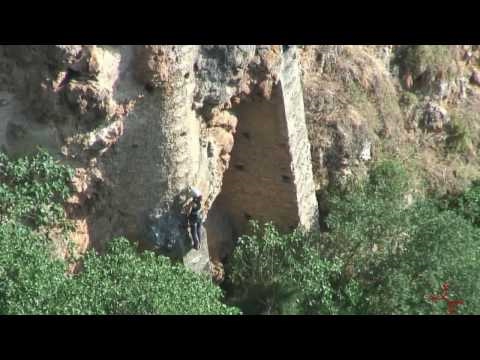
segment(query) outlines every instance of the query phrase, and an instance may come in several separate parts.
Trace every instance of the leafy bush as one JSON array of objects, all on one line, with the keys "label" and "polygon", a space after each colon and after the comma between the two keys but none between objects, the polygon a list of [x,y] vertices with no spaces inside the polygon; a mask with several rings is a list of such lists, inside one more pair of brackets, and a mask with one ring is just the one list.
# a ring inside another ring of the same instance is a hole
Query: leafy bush
[{"label": "leafy bush", "polygon": [[372,307],[372,312],[382,313],[431,314],[446,314],[446,303],[431,304],[423,299],[427,294],[439,293],[440,285],[447,281],[450,286],[450,298],[464,300],[465,304],[459,307],[459,313],[472,314],[480,312],[480,302],[478,296],[480,292],[480,284],[478,280],[480,251],[480,234],[479,229],[457,214],[451,211],[440,211],[434,202],[424,201],[418,203],[406,212],[406,228],[409,240],[402,256],[392,261],[392,267],[386,272],[384,281],[378,290],[375,301],[371,301]]},{"label": "leafy bush", "polygon": [[454,211],[471,222],[476,226],[480,226],[480,181],[476,181],[472,182],[471,186],[463,192],[459,194],[448,194],[439,199],[439,207],[445,210],[449,210]]},{"label": "leafy bush", "polygon": [[400,105],[404,106],[405,107],[412,107],[418,104],[419,101],[416,95],[412,93],[408,92],[403,92],[400,97],[399,101]]},{"label": "leafy bush", "polygon": [[392,161],[385,161],[379,163],[372,168],[366,181],[353,187],[346,193],[330,193],[329,206],[330,211],[325,221],[328,231],[322,235],[320,250],[322,255],[330,259],[335,258],[341,259],[344,265],[341,271],[344,284],[353,280],[357,285],[357,298],[355,307],[348,311],[355,313],[368,313],[370,304],[367,300],[376,289],[384,280],[384,274],[392,267],[392,260],[401,253],[406,238],[404,214],[405,210],[404,194],[408,187],[408,176],[399,163]]},{"label": "leafy bush", "polygon": [[57,163],[47,152],[41,151],[34,156],[21,158],[11,162],[5,154],[0,153],[0,216],[3,221],[13,220],[35,228],[42,226],[59,226],[66,229],[68,225],[63,208],[63,202],[67,199],[71,192],[69,184],[73,174],[72,169]]},{"label": "leafy bush", "polygon": [[459,153],[463,153],[467,151],[472,142],[471,137],[471,133],[467,125],[463,122],[458,119],[454,119],[451,124],[447,129],[447,133],[446,144],[447,150]]},{"label": "leafy bush", "polygon": [[[316,240],[298,231],[288,234],[281,234],[272,223],[267,223],[262,226],[255,222],[251,222],[252,235],[242,236],[231,261],[229,272],[230,276],[229,281],[234,290],[229,300],[238,305],[247,313],[278,314],[334,314],[338,312],[333,285],[339,278],[342,265],[338,259],[328,260],[321,258],[316,247]],[[347,297],[354,291],[354,284],[347,284],[345,293]]]},{"label": "leafy bush", "polygon": [[[480,313],[480,283],[477,278],[480,271],[480,230],[458,212],[442,209],[437,201],[421,198],[408,207],[403,198],[408,188],[408,175],[398,162],[385,161],[374,166],[365,182],[352,187],[347,191],[330,194],[329,203],[330,212],[326,220],[328,231],[318,236],[306,236],[300,233],[281,234],[270,225],[255,228],[254,235],[243,238],[233,258],[231,281],[235,288],[237,298],[255,305],[248,308],[248,312],[313,314],[446,314],[446,306],[444,302],[433,303],[425,298],[432,294],[438,294],[443,283],[450,284],[450,298],[464,300],[465,304],[458,308],[460,314]],[[461,198],[466,214],[475,220],[480,207],[479,189],[474,187]]]},{"label": "leafy bush", "polygon": [[57,309],[57,304],[65,301],[65,296],[60,295],[61,290],[67,278],[66,273],[66,263],[61,260],[52,257],[50,243],[46,237],[34,232],[29,228],[21,224],[13,222],[0,224],[0,246],[2,250],[0,254],[0,314],[35,314],[54,313]]},{"label": "leafy bush", "polygon": [[415,314],[446,313],[442,309],[443,303],[431,304],[424,299],[426,295],[437,292],[443,282],[451,283],[451,295],[460,297],[467,303],[460,310],[465,313],[479,313],[480,309],[477,298],[480,291],[477,274],[480,270],[478,259],[480,255],[479,229],[454,212],[442,210],[435,201],[419,200],[410,207],[406,207],[402,199],[406,189],[405,172],[391,163],[373,169],[367,184],[350,193],[334,196],[331,200],[331,210],[327,220],[329,231],[324,237],[324,254],[341,258],[346,263],[341,275],[357,282],[361,296],[353,312],[365,314]]},{"label": "leafy bush", "polygon": [[391,160],[384,160],[375,165],[369,172],[369,177],[366,190],[368,194],[376,195],[381,198],[384,198],[392,200],[401,201],[405,193],[408,189],[409,185],[408,175],[402,164],[397,161]]},{"label": "leafy bush", "polygon": [[138,255],[129,241],[123,238],[113,240],[109,244],[107,254],[100,256],[91,251],[85,258],[84,269],[71,283],[70,300],[60,312],[72,314],[194,314],[239,314],[239,310],[221,303],[223,295],[220,288],[216,287],[206,275],[196,274],[188,270],[182,265],[171,263],[170,259],[162,256],[158,256],[149,251]]},{"label": "leafy bush", "polygon": [[239,314],[238,310],[221,303],[222,293],[207,277],[196,274],[177,264],[172,264],[168,258],[155,256],[151,251],[138,255],[130,242],[125,239],[116,239],[110,242],[108,254],[101,256],[92,251],[85,258],[83,271],[74,276],[67,273],[67,265],[63,260],[52,258],[46,237],[34,234],[30,229],[20,225],[0,225],[0,244],[2,248],[0,255],[0,314],[184,314]]}]

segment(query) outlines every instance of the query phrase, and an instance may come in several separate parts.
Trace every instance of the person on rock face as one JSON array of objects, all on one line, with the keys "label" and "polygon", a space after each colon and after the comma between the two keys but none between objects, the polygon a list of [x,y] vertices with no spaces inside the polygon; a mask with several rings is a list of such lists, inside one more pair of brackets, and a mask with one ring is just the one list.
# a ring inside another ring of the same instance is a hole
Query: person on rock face
[{"label": "person on rock face", "polygon": [[192,191],[192,196],[193,200],[192,200],[188,214],[188,220],[191,234],[193,242],[193,247],[197,250],[200,248],[201,238],[202,219],[201,212],[201,208],[202,196],[201,192],[197,189],[193,188]]}]

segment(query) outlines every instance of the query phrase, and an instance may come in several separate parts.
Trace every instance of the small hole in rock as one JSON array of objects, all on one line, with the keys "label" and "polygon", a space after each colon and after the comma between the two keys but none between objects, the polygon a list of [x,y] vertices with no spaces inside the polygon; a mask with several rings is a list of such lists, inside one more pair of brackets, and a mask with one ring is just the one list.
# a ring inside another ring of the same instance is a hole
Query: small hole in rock
[{"label": "small hole in rock", "polygon": [[150,93],[152,93],[154,90],[154,88],[152,84],[149,83],[145,85],[145,90]]},{"label": "small hole in rock", "polygon": [[190,73],[186,73],[184,76],[185,79],[188,79],[190,75]]},{"label": "small hole in rock", "polygon": [[213,157],[214,155],[214,150],[211,142],[208,142],[207,149],[207,153],[208,157]]}]

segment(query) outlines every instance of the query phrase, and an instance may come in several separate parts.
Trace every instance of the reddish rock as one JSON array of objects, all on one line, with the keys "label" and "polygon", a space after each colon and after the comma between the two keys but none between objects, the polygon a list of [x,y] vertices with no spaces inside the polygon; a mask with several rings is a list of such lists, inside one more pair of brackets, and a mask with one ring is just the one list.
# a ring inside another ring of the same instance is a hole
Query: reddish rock
[{"label": "reddish rock", "polygon": [[211,121],[212,126],[225,128],[227,130],[234,132],[237,126],[238,121],[237,117],[232,114],[228,112],[223,112],[216,114]]},{"label": "reddish rock", "polygon": [[411,89],[413,86],[413,78],[411,73],[407,73],[404,78],[405,86],[407,89]]},{"label": "reddish rock", "polygon": [[235,96],[231,98],[231,102],[233,105],[237,105],[240,104],[240,103],[241,100],[239,96]]}]

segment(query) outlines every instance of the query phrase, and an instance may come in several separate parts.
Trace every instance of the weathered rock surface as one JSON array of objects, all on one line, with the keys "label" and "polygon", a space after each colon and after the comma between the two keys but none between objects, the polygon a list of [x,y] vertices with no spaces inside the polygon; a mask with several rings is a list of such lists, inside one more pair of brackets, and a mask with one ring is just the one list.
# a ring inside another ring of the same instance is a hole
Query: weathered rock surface
[{"label": "weathered rock surface", "polygon": [[[92,245],[102,250],[106,241],[120,234],[171,256],[182,258],[196,272],[210,267],[219,282],[224,275],[221,263],[229,256],[239,235],[244,234],[249,219],[272,220],[285,231],[298,226],[309,229],[318,227],[318,196],[329,186],[341,186],[351,176],[362,177],[375,159],[389,154],[414,161],[433,181],[455,189],[477,174],[478,164],[474,152],[463,162],[454,163],[444,157],[445,125],[461,121],[471,130],[473,142],[478,141],[480,93],[477,78],[480,50],[476,45],[450,46],[444,53],[451,57],[442,60],[448,71],[431,71],[437,68],[427,61],[412,69],[400,62],[408,46],[381,45],[373,46],[323,45],[315,46],[247,45],[44,45],[20,46],[0,45],[0,148],[15,156],[31,153],[40,145],[76,169],[74,184],[75,194],[68,202],[66,209],[78,228],[72,237],[82,252]],[[191,185],[204,192],[204,207],[207,214],[206,239],[201,251],[191,251],[183,207]],[[456,175],[447,178],[445,168]]]},{"label": "weathered rock surface", "polygon": [[[59,45],[55,46],[5,46],[0,49],[1,144],[8,153],[21,154],[33,151],[27,144],[44,146],[77,169],[74,183],[75,195],[68,201],[67,210],[78,226],[74,237],[81,250],[93,245],[102,251],[105,242],[114,236],[122,235],[174,257],[181,257],[195,272],[208,269],[210,254],[222,254],[231,251],[234,240],[233,229],[213,241],[205,241],[200,251],[191,251],[183,208],[190,185],[199,188],[205,195],[205,209],[207,213],[223,190],[224,175],[231,168],[232,154],[240,136],[237,132],[240,120],[247,124],[251,119],[239,119],[237,111],[240,105],[254,109],[257,101],[276,103],[268,123],[264,123],[265,139],[270,135],[279,138],[285,156],[282,165],[284,177],[272,173],[274,168],[265,172],[265,176],[279,176],[274,180],[290,199],[291,207],[270,211],[268,202],[277,196],[276,187],[264,186],[265,198],[251,200],[252,212],[267,220],[277,220],[279,225],[315,227],[318,223],[306,125],[303,116],[303,103],[299,69],[294,46],[285,54],[282,46],[226,45],[184,46],[168,45],[116,46]],[[237,236],[246,230],[242,213],[242,224],[235,229]],[[261,141],[249,150],[257,152],[265,146]],[[262,161],[275,165],[267,153]],[[256,125],[252,125],[251,137],[257,137]],[[236,209],[220,208],[218,214]],[[233,176],[233,185],[242,180]],[[240,191],[237,195],[244,196],[249,192]],[[274,214],[283,210],[281,218]],[[210,224],[212,239],[215,232]]]},{"label": "weathered rock surface", "polygon": [[426,129],[433,131],[441,131],[445,125],[449,123],[450,119],[446,110],[442,107],[432,102],[428,102],[426,106],[423,118],[423,123]]}]

